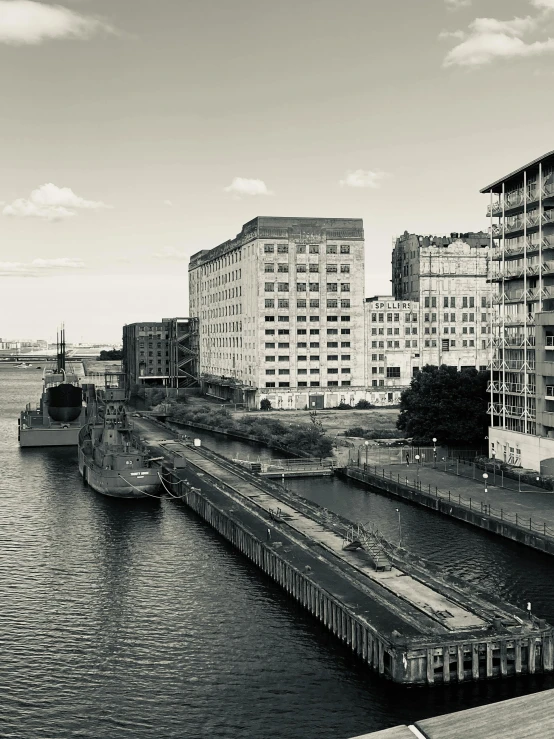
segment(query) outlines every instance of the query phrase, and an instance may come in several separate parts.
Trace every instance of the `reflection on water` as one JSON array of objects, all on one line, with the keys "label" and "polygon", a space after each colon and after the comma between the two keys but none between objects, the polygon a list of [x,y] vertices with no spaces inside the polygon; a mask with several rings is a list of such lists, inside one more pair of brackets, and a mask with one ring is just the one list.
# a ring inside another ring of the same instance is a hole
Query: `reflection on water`
[{"label": "reflection on water", "polygon": [[[512,680],[435,689],[399,689],[375,679],[352,655],[216,534],[180,504],[169,501],[115,501],[95,494],[78,476],[75,449],[18,449],[17,418],[20,408],[40,394],[40,378],[9,367],[0,367],[0,543],[0,690],[0,736],[44,739],[78,737],[88,739],[213,737],[337,739],[549,686],[550,679]],[[401,508],[404,542],[419,554],[443,562],[445,567],[488,585],[493,584],[514,601],[533,600],[534,610],[554,622],[554,606],[546,577],[550,559],[418,510],[334,480],[288,481],[288,486],[354,520],[373,521],[392,539],[397,534],[396,506]],[[279,457],[272,451],[201,431],[196,435],[230,457]]]}]

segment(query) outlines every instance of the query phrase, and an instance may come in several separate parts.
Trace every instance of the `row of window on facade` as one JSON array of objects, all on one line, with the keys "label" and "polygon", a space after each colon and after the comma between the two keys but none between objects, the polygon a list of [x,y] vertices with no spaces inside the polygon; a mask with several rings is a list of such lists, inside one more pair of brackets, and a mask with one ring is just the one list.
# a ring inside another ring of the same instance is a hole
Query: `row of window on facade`
[{"label": "row of window on facade", "polygon": [[[289,244],[270,244],[266,243],[264,246],[264,253],[268,254],[277,252],[283,254],[289,254]],[[307,252],[311,254],[320,254],[320,244],[314,244],[306,245],[304,244],[295,244],[296,254],[305,254]],[[326,254],[350,254],[350,245],[343,244],[339,247],[336,245],[326,244]]]},{"label": "row of window on facade", "polygon": [[240,280],[242,276],[241,269],[237,269],[223,275],[220,275],[217,277],[205,280],[202,284],[202,289],[211,289],[227,283],[232,281],[236,281]]},{"label": "row of window on facade", "polygon": [[[266,282],[264,288],[265,292],[275,292],[275,285],[277,285],[277,292],[290,292],[289,282]],[[320,283],[304,283],[300,282],[296,284],[296,292],[305,292],[308,290],[311,292],[320,292]],[[339,283],[326,283],[327,292],[339,292]],[[350,283],[340,283],[340,292],[350,292]]]},{"label": "row of window on facade", "polygon": [[[350,299],[344,299],[340,300],[340,305],[338,299],[327,299],[327,308],[351,308],[351,303]],[[277,304],[277,308],[290,308],[290,303],[289,299],[278,299]],[[275,308],[275,299],[266,299],[264,304],[266,309]],[[305,308],[307,307],[305,298],[297,301],[297,308]]]},{"label": "row of window on facade", "polygon": [[[275,270],[275,263],[271,262],[266,262],[264,265],[264,273],[273,273],[276,271],[279,273],[289,273],[289,263],[277,263],[277,270]],[[313,263],[309,264],[296,264],[296,273],[319,273],[319,263]],[[338,273],[339,269],[337,264],[326,264],[326,273]],[[350,273],[350,264],[340,264],[340,272],[344,274],[346,273]]]},{"label": "row of window on facade", "polygon": [[[461,296],[461,307],[464,308],[471,308],[475,307],[475,296]],[[457,300],[459,301],[460,298],[450,296],[443,296],[443,308],[455,308]],[[435,296],[424,296],[424,308],[436,308],[438,298]],[[487,307],[488,303],[488,298],[485,296],[481,296],[481,307]],[[460,307],[459,302],[457,307]]]},{"label": "row of window on facade", "polygon": [[[274,369],[266,369],[265,374],[269,376],[277,374],[280,375],[289,375],[290,373],[289,368],[282,368],[277,371]],[[297,368],[297,375],[304,375],[308,374],[308,368]],[[327,374],[339,374],[339,368],[327,368]],[[320,374],[320,368],[310,368],[309,374],[313,375]],[[351,374],[351,368],[341,368],[340,373],[343,374]]]},{"label": "row of window on facade", "polygon": [[[326,386],[329,387],[334,386],[332,387],[339,386],[339,381],[328,380]],[[318,379],[317,381],[310,381],[309,386],[312,387],[319,387],[322,385]],[[296,387],[308,387],[308,382],[306,381],[297,381]],[[279,382],[278,387],[282,388],[286,388],[290,387],[290,382],[284,381],[286,382]],[[266,382],[265,385],[266,388],[272,388],[276,387],[276,382]],[[342,386],[351,386],[351,380],[345,381],[344,379],[340,384]]]},{"label": "row of window on facade", "polygon": [[[306,355],[297,355],[296,359],[299,362],[313,361],[320,361],[320,355],[310,355],[309,357]],[[278,362],[290,362],[290,355],[278,355],[277,358]],[[339,355],[329,354],[331,355],[327,355],[327,361],[339,361]],[[275,362],[276,360],[276,355],[265,355],[265,362]],[[341,355],[341,361],[349,361],[352,359],[350,354],[345,355]],[[280,346],[277,348],[288,348],[288,346]],[[349,368],[346,372],[350,372]]]}]

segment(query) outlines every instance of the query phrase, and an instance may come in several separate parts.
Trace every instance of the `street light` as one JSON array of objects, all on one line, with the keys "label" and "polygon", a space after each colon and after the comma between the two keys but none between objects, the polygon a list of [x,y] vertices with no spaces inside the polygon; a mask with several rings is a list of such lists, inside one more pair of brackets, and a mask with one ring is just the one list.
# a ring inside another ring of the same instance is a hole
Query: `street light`
[{"label": "street light", "polygon": [[494,484],[496,484],[496,474],[495,459],[496,451],[493,449],[491,452],[492,457],[493,461],[493,476]]},{"label": "street light", "polygon": [[432,440],[433,442],[434,447],[433,450],[434,462],[434,466],[436,469],[437,452],[436,448],[437,438],[435,437],[434,436]]},{"label": "street light", "polygon": [[420,455],[418,454],[415,455],[416,465],[416,476],[418,482],[419,480],[419,465]]},{"label": "street light", "polygon": [[402,532],[401,527],[401,518],[400,509],[396,507],[396,511],[398,514],[398,520],[399,538],[399,542],[398,546],[401,547]]},{"label": "street light", "polygon": [[488,491],[487,488],[487,484],[488,474],[486,473],[483,474],[484,484],[484,489],[485,495]]},{"label": "street light", "polygon": [[444,462],[445,468],[445,473],[447,469],[447,465],[446,458],[444,457],[442,457],[442,461]]},{"label": "street light", "polygon": [[366,440],[365,442],[366,454],[366,459],[365,464],[366,470],[367,472],[368,464],[368,453],[369,441]]}]

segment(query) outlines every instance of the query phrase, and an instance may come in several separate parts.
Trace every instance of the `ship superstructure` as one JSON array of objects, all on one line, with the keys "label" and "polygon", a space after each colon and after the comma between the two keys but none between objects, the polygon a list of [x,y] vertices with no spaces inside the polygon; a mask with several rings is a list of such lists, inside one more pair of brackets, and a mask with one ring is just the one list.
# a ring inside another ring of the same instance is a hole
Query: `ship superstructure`
[{"label": "ship superstructure", "polygon": [[96,389],[90,406],[88,422],[80,431],[78,444],[79,462],[79,470],[85,481],[96,491],[108,496],[122,498],[157,497],[156,492],[160,483],[158,467],[152,465],[149,451],[142,443],[132,427],[125,405],[127,398],[123,373],[106,373],[104,389]]},{"label": "ship superstructure", "polygon": [[85,421],[86,409],[83,403],[83,388],[76,373],[66,367],[65,330],[63,326],[57,340],[57,359],[55,365],[45,367],[43,374],[43,389],[38,407],[33,407],[29,402],[18,420],[18,439],[21,447],[63,446],[77,445],[78,434]]}]

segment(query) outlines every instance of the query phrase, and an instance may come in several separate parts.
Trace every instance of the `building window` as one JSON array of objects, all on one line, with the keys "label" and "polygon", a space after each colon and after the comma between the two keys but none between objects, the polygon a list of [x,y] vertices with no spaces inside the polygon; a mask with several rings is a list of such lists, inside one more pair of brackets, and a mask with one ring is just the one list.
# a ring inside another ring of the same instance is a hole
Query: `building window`
[{"label": "building window", "polygon": [[319,245],[314,244],[310,244],[312,245],[309,245],[309,253],[312,254],[319,254]]},{"label": "building window", "polygon": [[297,244],[296,249],[297,254],[304,254],[306,253],[306,249],[305,245],[298,245]]},{"label": "building window", "polygon": [[264,247],[264,253],[274,253],[274,244],[265,244]]},{"label": "building window", "polygon": [[278,335],[288,335],[290,334],[290,330],[288,329],[278,329]]},{"label": "building window", "polygon": [[[289,322],[289,316],[278,316],[278,322]],[[287,303],[289,302],[287,301],[286,301]]]},{"label": "building window", "polygon": [[341,385],[344,386],[349,386],[351,385],[351,381],[349,380],[343,380],[342,382],[341,380]]},{"label": "building window", "polygon": [[287,299],[279,299],[278,302],[278,308],[289,308],[289,300]]},{"label": "building window", "polygon": [[[338,355],[328,355],[328,361],[338,361]],[[376,358],[377,355],[372,355]]]},{"label": "building window", "polygon": [[319,368],[311,368],[310,370],[310,374],[312,375],[319,374]]},{"label": "building window", "polygon": [[279,262],[277,271],[281,273],[288,273],[289,271],[289,265],[287,264],[280,263]]},{"label": "building window", "polygon": [[281,362],[287,362],[290,360],[289,355],[281,355],[278,357],[278,361]]},{"label": "building window", "polygon": [[340,246],[340,254],[350,254],[350,245],[344,245],[344,244]]},{"label": "building window", "polygon": [[319,362],[320,358],[319,356],[315,355],[311,355],[310,357],[310,361],[315,361]]},{"label": "building window", "polygon": [[265,266],[265,272],[268,273],[273,273],[274,271],[274,264],[272,263],[266,263]]},{"label": "building window", "polygon": [[282,368],[284,369],[279,369],[278,374],[281,375],[286,375],[290,374],[289,369],[287,368]]},{"label": "building window", "polygon": [[265,321],[268,322],[274,322],[275,318],[274,316],[265,316]]},{"label": "building window", "polygon": [[265,373],[267,374],[265,375],[275,375],[275,369],[266,369]]},{"label": "building window", "polygon": [[310,282],[309,285],[309,290],[312,292],[319,292],[319,283]]},{"label": "building window", "polygon": [[341,308],[350,308],[351,306],[350,299],[341,299]]},{"label": "building window", "polygon": [[350,273],[350,265],[348,264],[341,264],[341,268],[340,269],[341,273]]},{"label": "building window", "polygon": [[327,335],[337,335],[338,333],[338,329],[332,328],[328,328],[327,331]]},{"label": "building window", "polygon": [[307,369],[305,368],[299,368],[297,371],[298,374],[301,375],[306,375],[307,373]]},{"label": "building window", "polygon": [[377,387],[378,383],[377,379],[373,380],[372,381],[372,385],[373,387]]},{"label": "building window", "polygon": [[319,329],[311,328],[310,331],[310,335],[317,335],[321,332],[320,331]]},{"label": "building window", "polygon": [[290,387],[290,383],[288,382],[279,382],[279,387]]},{"label": "building window", "polygon": [[307,329],[303,328],[297,328],[297,334],[300,335],[306,335],[307,333]]},{"label": "building window", "polygon": [[462,308],[467,308],[468,306],[468,299],[467,297],[463,297],[462,300]]},{"label": "building window", "polygon": [[330,380],[328,382],[328,386],[338,386],[338,381],[334,381]]},{"label": "building window", "polygon": [[274,290],[274,283],[270,282],[266,282],[265,285],[265,292],[273,292]]},{"label": "building window", "polygon": [[289,290],[289,283],[283,282],[279,282],[278,285],[278,291],[281,292],[288,292]]},{"label": "building window", "polygon": [[297,308],[306,308],[306,300],[304,299],[301,299],[297,300]]},{"label": "building window", "polygon": [[307,382],[303,381],[299,381],[298,383],[298,387],[307,387]]},{"label": "building window", "polygon": [[455,348],[456,344],[455,340],[450,340],[450,346]]},{"label": "building window", "polygon": [[346,315],[341,316],[341,322],[350,322],[350,316],[348,315]]},{"label": "building window", "polygon": [[310,348],[319,348],[320,345],[319,342],[310,342]]},{"label": "building window", "polygon": [[274,335],[275,333],[275,329],[266,329],[265,331],[265,335]]},{"label": "building window", "polygon": [[400,378],[400,367],[387,367],[387,369],[386,374],[387,378]]},{"label": "building window", "polygon": [[341,292],[350,292],[350,283],[341,283]]},{"label": "building window", "polygon": [[350,361],[350,357],[351,358],[349,354],[344,354],[346,355],[341,355],[341,360],[344,361]]},{"label": "building window", "polygon": [[329,254],[337,254],[337,246],[335,245],[330,245],[328,244],[326,248],[326,253]]},{"label": "building window", "polygon": [[304,264],[297,264],[297,268],[296,269],[297,273],[306,273],[307,269],[306,265]]},{"label": "building window", "polygon": [[274,388],[275,386],[275,382],[266,382],[265,385],[265,387],[270,388]]},{"label": "building window", "polygon": [[304,315],[297,315],[297,319],[296,317],[297,322],[306,322],[306,316]]},{"label": "building window", "polygon": [[350,334],[350,329],[348,328],[349,329],[342,328],[341,330],[341,334],[346,335],[346,334]]},{"label": "building window", "polygon": [[310,308],[319,308],[319,299],[310,299]]},{"label": "building window", "polygon": [[338,346],[338,342],[334,341],[328,341],[327,343],[327,347],[330,348],[337,348]]},{"label": "building window", "polygon": [[328,374],[338,374],[338,368],[328,368],[327,371]]},{"label": "building window", "polygon": [[309,272],[312,273],[318,273],[319,271],[319,264],[315,263],[311,263],[310,265],[309,263]]},{"label": "building window", "polygon": [[265,361],[268,362],[274,362],[275,360],[275,356],[273,355],[268,355],[270,356],[265,356]]},{"label": "building window", "polygon": [[273,299],[265,299],[265,308],[274,308],[275,303]]},{"label": "building window", "polygon": [[338,301],[335,299],[327,299],[327,308],[337,308],[338,306]]},{"label": "building window", "polygon": [[318,387],[320,386],[320,382],[318,381],[310,381],[310,387]]},{"label": "building window", "polygon": [[341,341],[341,348],[350,348],[351,344],[349,341]]},{"label": "building window", "polygon": [[329,273],[337,273],[337,265],[335,264],[327,264],[326,268],[326,272]]},{"label": "building window", "polygon": [[278,342],[278,348],[280,349],[284,349],[289,348],[290,345],[289,342]]},{"label": "building window", "polygon": [[337,292],[338,290],[338,284],[336,283],[327,283],[327,291],[330,292]]},{"label": "building window", "polygon": [[288,255],[288,245],[284,244],[278,244],[277,247],[277,252],[280,253],[284,254],[287,253]]},{"label": "building window", "polygon": [[265,348],[268,349],[274,349],[275,347],[275,342],[266,342],[265,344]]},{"label": "building window", "polygon": [[327,318],[327,322],[338,322],[338,316],[334,315],[328,315]]}]

